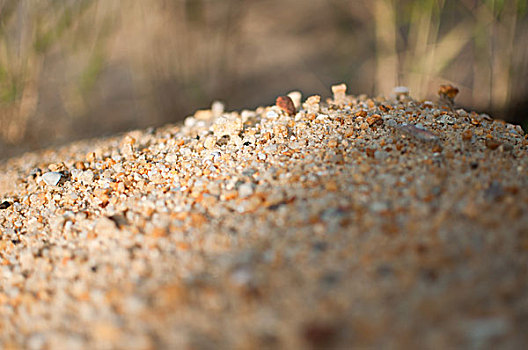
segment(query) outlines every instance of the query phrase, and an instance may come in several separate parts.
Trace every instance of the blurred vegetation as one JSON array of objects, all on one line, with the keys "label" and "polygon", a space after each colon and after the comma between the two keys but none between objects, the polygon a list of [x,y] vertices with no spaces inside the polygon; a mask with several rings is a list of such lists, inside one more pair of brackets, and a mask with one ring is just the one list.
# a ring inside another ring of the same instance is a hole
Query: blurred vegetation
[{"label": "blurred vegetation", "polygon": [[439,84],[450,83],[460,87],[458,105],[526,125],[524,114],[528,97],[528,41],[527,0],[424,0],[420,1],[400,0],[149,0],[105,1],[101,0],[0,0],[0,159],[20,152],[80,138],[111,134],[119,131],[160,125],[182,119],[196,109],[206,107],[215,99],[223,100],[231,110],[273,103],[275,96],[300,88],[303,93],[329,95],[329,85],[346,81],[350,92],[389,95],[395,85],[409,86],[413,97],[434,100]]}]

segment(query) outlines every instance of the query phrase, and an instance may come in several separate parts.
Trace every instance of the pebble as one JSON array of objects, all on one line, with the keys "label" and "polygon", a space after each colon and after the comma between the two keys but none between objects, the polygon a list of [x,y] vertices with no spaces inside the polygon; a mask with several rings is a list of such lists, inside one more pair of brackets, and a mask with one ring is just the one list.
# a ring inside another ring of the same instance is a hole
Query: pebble
[{"label": "pebble", "polygon": [[276,100],[276,106],[278,107],[288,115],[291,116],[295,115],[296,111],[296,108],[293,101],[292,100],[289,96],[278,96]]},{"label": "pebble", "polygon": [[287,95],[292,101],[294,105],[295,109],[299,110],[301,107],[302,93],[298,91],[292,91],[291,93],[290,91]]},{"label": "pebble", "polygon": [[2,201],[4,202],[0,203],[0,209],[3,209],[1,210],[9,208],[12,204],[11,202],[7,201]]},{"label": "pebble", "polygon": [[398,86],[393,89],[393,93],[396,95],[408,95],[409,93],[409,88],[404,86]]},{"label": "pebble", "polygon": [[346,96],[346,92],[347,88],[346,84],[342,83],[342,84],[335,85],[331,87],[331,88],[333,95],[334,103],[338,105],[343,105],[347,103],[348,101]]},{"label": "pebble", "polygon": [[500,142],[494,139],[486,139],[485,142],[486,147],[490,149],[490,150],[494,150],[498,148],[501,144]]},{"label": "pebble", "polygon": [[41,177],[44,182],[48,185],[51,186],[55,186],[58,184],[62,177],[62,174],[59,172],[46,172],[48,173],[44,173]]},{"label": "pebble", "polygon": [[220,101],[214,101],[211,106],[211,113],[213,118],[217,118],[221,116],[224,113],[225,109],[225,104]]},{"label": "pebble", "polygon": [[309,96],[305,102],[303,103],[303,107],[306,111],[306,113],[311,114],[316,114],[319,112],[320,106],[320,96],[318,95],[312,95],[314,96]]}]

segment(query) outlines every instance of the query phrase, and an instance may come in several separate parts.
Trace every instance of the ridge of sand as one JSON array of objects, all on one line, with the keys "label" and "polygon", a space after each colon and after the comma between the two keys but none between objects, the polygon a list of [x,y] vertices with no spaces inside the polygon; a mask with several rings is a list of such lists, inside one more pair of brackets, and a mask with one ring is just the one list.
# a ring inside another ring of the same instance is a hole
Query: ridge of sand
[{"label": "ridge of sand", "polygon": [[520,128],[477,113],[454,109],[450,99],[441,104],[411,99],[402,88],[391,99],[347,96],[343,85],[333,87],[334,97],[323,103],[318,96],[310,96],[301,107],[299,93],[290,94],[294,107],[284,98],[275,106],[239,112],[225,112],[219,103],[186,119],[184,124],[132,132],[112,138],[79,142],[59,149],[28,154],[6,161],[0,167],[0,348],[56,349],[247,348],[341,348],[373,346],[444,348],[518,348],[527,346],[528,314],[528,140]]}]

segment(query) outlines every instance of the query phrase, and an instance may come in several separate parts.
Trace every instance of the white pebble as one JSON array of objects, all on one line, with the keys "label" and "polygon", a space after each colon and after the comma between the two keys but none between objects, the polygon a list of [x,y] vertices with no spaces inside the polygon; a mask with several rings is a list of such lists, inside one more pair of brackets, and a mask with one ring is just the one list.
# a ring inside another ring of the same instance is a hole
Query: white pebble
[{"label": "white pebble", "polygon": [[42,179],[47,185],[54,186],[58,184],[62,176],[62,174],[58,172],[48,172],[42,175]]},{"label": "white pebble", "polygon": [[294,105],[297,110],[301,108],[302,93],[298,91],[293,91],[287,94],[287,96],[291,98]]},{"label": "white pebble", "polygon": [[409,88],[404,86],[398,86],[394,88],[394,94],[399,95],[405,95],[409,94]]},{"label": "white pebble", "polygon": [[217,118],[217,117],[221,116],[225,109],[225,107],[223,103],[219,101],[214,101],[212,104],[211,109],[213,116],[213,117]]},{"label": "white pebble", "polygon": [[187,127],[193,127],[196,123],[196,121],[194,117],[187,117],[184,122],[184,125]]}]

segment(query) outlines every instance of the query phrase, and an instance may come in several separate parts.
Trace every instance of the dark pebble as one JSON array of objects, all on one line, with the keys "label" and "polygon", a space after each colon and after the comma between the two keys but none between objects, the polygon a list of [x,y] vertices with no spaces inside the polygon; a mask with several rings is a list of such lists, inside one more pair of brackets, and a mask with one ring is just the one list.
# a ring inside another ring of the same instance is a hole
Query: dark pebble
[{"label": "dark pebble", "polygon": [[279,207],[283,205],[285,205],[288,203],[285,201],[281,201],[281,202],[274,204],[271,205],[266,208],[272,211],[278,210]]},{"label": "dark pebble", "polygon": [[0,204],[0,209],[6,209],[10,207],[13,204],[8,201],[5,201]]},{"label": "dark pebble", "polygon": [[486,139],[485,142],[486,147],[490,149],[490,150],[494,150],[498,148],[501,144],[499,141],[492,139]]}]

